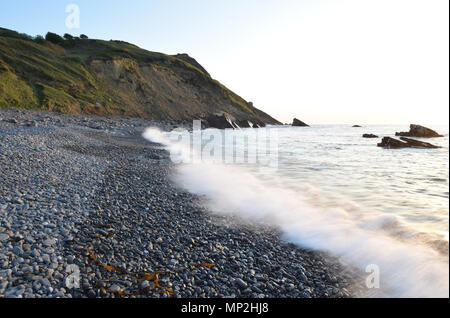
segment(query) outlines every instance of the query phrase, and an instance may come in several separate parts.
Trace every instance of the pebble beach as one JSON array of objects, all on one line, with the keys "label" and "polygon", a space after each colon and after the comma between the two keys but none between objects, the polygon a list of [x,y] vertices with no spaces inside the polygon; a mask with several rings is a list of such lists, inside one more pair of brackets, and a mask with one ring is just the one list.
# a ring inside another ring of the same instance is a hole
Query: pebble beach
[{"label": "pebble beach", "polygon": [[284,298],[353,297],[359,295],[355,286],[355,273],[326,254],[299,248],[282,240],[277,229],[260,224],[251,224],[229,217],[213,215],[200,204],[202,198],[189,194],[170,181],[173,165],[167,152],[158,144],[151,143],[142,137],[143,130],[151,126],[166,130],[177,128],[175,123],[152,122],[139,119],[107,118],[92,116],[61,115],[53,113],[9,108],[0,111],[0,298],[27,298],[46,297],[59,298],[166,297],[189,298]]}]

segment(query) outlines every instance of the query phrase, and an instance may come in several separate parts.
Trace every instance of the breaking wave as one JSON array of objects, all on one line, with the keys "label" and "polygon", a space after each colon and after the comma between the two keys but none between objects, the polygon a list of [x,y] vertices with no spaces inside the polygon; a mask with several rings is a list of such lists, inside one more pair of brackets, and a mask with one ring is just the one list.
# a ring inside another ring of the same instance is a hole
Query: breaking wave
[{"label": "breaking wave", "polygon": [[[233,214],[250,221],[263,222],[274,226],[281,230],[283,239],[304,248],[326,252],[338,257],[345,263],[359,268],[364,272],[369,265],[376,265],[380,272],[380,288],[370,294],[379,297],[449,297],[449,276],[448,243],[443,247],[446,252],[431,248],[397,218],[393,215],[362,213],[363,207],[344,199],[329,198],[325,192],[307,184],[300,186],[286,183],[276,175],[262,177],[245,167],[205,162],[176,165],[175,181],[189,192],[203,196],[207,206],[211,212],[221,214]],[[150,128],[143,135],[147,139],[164,145],[168,151],[179,156],[189,156],[190,149],[186,149],[174,142],[158,129]]]}]

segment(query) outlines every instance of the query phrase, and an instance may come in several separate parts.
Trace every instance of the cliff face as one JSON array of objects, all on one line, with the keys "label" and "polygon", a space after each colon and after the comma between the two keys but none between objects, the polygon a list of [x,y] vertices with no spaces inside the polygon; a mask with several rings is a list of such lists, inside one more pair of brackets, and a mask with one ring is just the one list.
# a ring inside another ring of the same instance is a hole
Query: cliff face
[{"label": "cliff face", "polygon": [[213,79],[197,61],[186,54],[173,56],[147,51],[125,42],[82,39],[70,39],[58,44],[40,39],[39,41],[12,31],[0,28],[0,108],[9,106],[48,110],[65,113],[82,113],[104,115],[117,115],[162,120],[180,120],[185,121],[225,112],[240,120],[248,120],[270,124],[279,124],[276,120],[258,109]]}]

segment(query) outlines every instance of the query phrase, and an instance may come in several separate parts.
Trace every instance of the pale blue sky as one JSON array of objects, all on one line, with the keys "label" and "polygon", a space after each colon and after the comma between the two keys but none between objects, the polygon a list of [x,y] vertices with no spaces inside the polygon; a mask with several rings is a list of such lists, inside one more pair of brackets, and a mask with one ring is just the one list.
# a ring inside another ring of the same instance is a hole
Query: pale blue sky
[{"label": "pale blue sky", "polygon": [[[125,40],[146,49],[170,54],[187,53],[198,60],[214,77],[243,97],[282,121],[287,122],[297,117],[309,123],[381,123],[397,123],[448,124],[449,87],[448,12],[448,0],[156,0],[110,1],[16,0],[0,2],[0,26],[35,35],[50,31],[58,33],[85,34],[92,38]],[[65,25],[67,4],[76,3],[80,8],[80,29],[69,30]]]}]

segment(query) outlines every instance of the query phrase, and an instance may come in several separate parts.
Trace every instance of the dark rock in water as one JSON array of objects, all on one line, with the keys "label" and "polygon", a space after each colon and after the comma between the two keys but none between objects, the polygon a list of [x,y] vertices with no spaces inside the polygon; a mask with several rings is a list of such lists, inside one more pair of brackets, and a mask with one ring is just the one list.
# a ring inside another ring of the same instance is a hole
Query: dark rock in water
[{"label": "dark rock in water", "polygon": [[363,134],[363,138],[379,138],[379,136],[372,134]]},{"label": "dark rock in water", "polygon": [[406,143],[401,141],[390,137],[385,137],[381,140],[383,141],[376,146],[381,147],[382,147],[390,149],[395,148],[404,148],[411,147]]},{"label": "dark rock in water", "polygon": [[353,125],[352,128],[360,128],[363,126],[357,125]]},{"label": "dark rock in water", "polygon": [[383,137],[382,142],[378,144],[378,147],[382,147],[390,149],[409,148],[413,147],[424,148],[431,148],[433,149],[437,148],[441,148],[441,147],[424,142],[416,140],[403,137],[401,138],[402,140],[403,141],[399,140],[389,137]]},{"label": "dark rock in water", "polygon": [[432,138],[437,137],[444,137],[433,130],[419,125],[411,124],[410,127],[410,131],[408,132],[397,132],[395,136],[414,137]]},{"label": "dark rock in water", "polygon": [[409,144],[412,147],[431,148],[442,148],[442,147],[429,143],[408,138],[404,137],[401,137],[400,139],[405,142]]},{"label": "dark rock in water", "polygon": [[216,114],[210,115],[203,120],[206,121],[206,126],[210,128],[225,129],[230,128],[234,129],[237,128],[234,123],[235,118],[227,113],[223,113],[219,114]]},{"label": "dark rock in water", "polygon": [[297,127],[308,127],[310,126],[300,120],[296,118],[294,118],[292,125],[292,126]]}]

